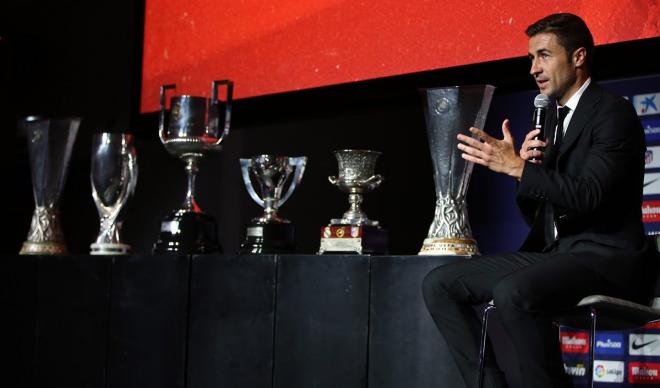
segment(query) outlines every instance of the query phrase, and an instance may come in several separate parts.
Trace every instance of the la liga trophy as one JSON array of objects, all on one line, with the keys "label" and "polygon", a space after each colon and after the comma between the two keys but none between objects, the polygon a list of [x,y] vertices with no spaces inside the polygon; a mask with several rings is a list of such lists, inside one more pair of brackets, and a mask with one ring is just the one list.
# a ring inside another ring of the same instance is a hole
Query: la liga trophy
[{"label": "la liga trophy", "polygon": [[80,118],[44,119],[34,116],[29,116],[18,123],[27,136],[35,207],[27,239],[22,246],[19,254],[48,255],[63,255],[68,253],[61,227],[59,217],[59,201],[67,176],[69,160],[81,120]]},{"label": "la liga trophy", "polygon": [[100,226],[98,235],[95,242],[90,245],[90,254],[95,255],[112,255],[129,254],[130,246],[121,240],[121,224],[119,217],[130,196],[134,193],[138,177],[137,155],[133,140],[133,136],[129,134],[104,132],[95,134],[93,138],[90,176],[92,188],[92,195],[100,217]]},{"label": "la liga trophy", "polygon": [[477,244],[472,235],[469,223],[466,201],[466,196],[474,163],[464,160],[461,156],[461,151],[457,149],[458,142],[457,136],[460,132],[470,137],[469,127],[477,127],[483,129],[495,87],[490,85],[477,85],[473,86],[459,86],[442,88],[424,89],[425,104],[424,108],[429,145],[434,171],[434,177],[437,199],[434,218],[419,255],[458,255],[469,256],[479,254]]},{"label": "la liga trophy", "polygon": [[329,225],[321,228],[321,240],[319,254],[332,253],[383,254],[387,252],[387,231],[380,226],[378,221],[369,219],[361,209],[364,194],[377,188],[383,182],[383,176],[374,173],[376,162],[381,153],[376,151],[366,150],[353,150],[349,149],[334,151],[338,164],[339,176],[329,176],[329,181],[338,188],[349,195],[349,208],[341,218],[331,220]]},{"label": "la liga trophy", "polygon": [[[205,254],[221,251],[217,236],[217,225],[214,219],[202,211],[195,200],[195,181],[198,170],[198,163],[204,156],[221,150],[221,144],[230,131],[231,107],[233,91],[233,82],[229,80],[212,81],[211,99],[186,95],[172,97],[169,124],[165,126],[165,94],[167,90],[176,88],[174,84],[160,86],[160,97],[159,136],[168,153],[184,161],[187,178],[187,190],[185,199],[181,208],[173,212],[162,221],[159,238],[154,246],[153,253]],[[219,85],[226,85],[226,99],[224,103],[224,120],[221,120],[221,103],[217,98]]]},{"label": "la liga trophy", "polygon": [[[240,159],[243,180],[247,190],[252,199],[264,209],[264,213],[259,217],[252,219],[247,228],[246,237],[240,248],[239,253],[246,254],[262,254],[291,252],[295,251],[294,236],[294,225],[289,221],[279,216],[278,210],[290,197],[302,178],[307,161],[307,157],[294,157],[271,155],[260,155],[247,159]],[[253,179],[257,182],[261,196],[255,191]],[[290,183],[285,193],[284,189],[286,182]]]}]

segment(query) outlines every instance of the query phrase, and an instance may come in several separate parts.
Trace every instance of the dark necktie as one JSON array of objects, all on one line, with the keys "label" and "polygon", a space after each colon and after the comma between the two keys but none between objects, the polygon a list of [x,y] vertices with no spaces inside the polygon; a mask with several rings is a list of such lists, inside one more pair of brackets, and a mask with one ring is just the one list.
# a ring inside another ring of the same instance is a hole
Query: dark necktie
[{"label": "dark necktie", "polygon": [[557,130],[555,138],[554,146],[556,147],[556,151],[558,152],[562,141],[564,132],[564,128],[563,124],[566,117],[570,111],[570,107],[565,106],[558,109],[558,115]]},{"label": "dark necktie", "polygon": [[[553,146],[551,152],[551,156],[549,159],[549,168],[554,169],[558,168],[556,164],[563,137],[564,128],[563,123],[567,115],[570,111],[569,107],[566,106],[559,108],[558,113],[557,129]],[[554,209],[552,203],[546,202],[544,211],[545,221],[544,220],[545,238],[546,244],[553,242],[556,238],[555,234]]]}]

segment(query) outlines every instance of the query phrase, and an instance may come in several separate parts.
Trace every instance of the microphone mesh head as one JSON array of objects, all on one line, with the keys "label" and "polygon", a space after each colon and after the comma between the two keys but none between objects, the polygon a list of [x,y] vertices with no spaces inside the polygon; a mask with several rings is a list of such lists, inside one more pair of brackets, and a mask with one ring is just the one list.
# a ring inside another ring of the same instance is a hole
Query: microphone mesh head
[{"label": "microphone mesh head", "polygon": [[550,102],[549,97],[543,94],[539,94],[535,97],[534,102],[534,106],[537,108],[548,108]]}]

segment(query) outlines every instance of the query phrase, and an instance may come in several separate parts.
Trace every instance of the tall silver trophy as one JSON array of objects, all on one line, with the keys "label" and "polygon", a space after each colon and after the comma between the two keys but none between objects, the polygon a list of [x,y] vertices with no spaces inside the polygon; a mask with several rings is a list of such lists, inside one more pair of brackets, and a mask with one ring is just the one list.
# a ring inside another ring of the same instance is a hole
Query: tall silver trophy
[{"label": "tall silver trophy", "polygon": [[90,253],[94,255],[107,255],[128,254],[131,247],[121,241],[121,223],[119,219],[120,214],[129,198],[134,192],[136,186],[138,173],[137,156],[132,135],[119,133],[98,133],[93,135],[90,178],[92,187],[92,195],[100,217],[100,229],[95,242],[90,245]]},{"label": "tall silver trophy", "polygon": [[60,224],[58,206],[60,197],[67,177],[69,160],[81,120],[80,118],[46,119],[31,116],[22,120],[19,125],[27,136],[35,206],[30,228],[27,239],[23,244],[20,254],[52,255],[61,254],[66,254],[67,250]]},{"label": "tall silver trophy", "polygon": [[[240,253],[270,253],[291,252],[295,250],[294,237],[294,225],[289,221],[279,216],[278,210],[290,197],[301,180],[307,163],[307,157],[294,157],[270,155],[260,155],[247,159],[240,159],[242,175],[247,190],[252,199],[264,209],[264,213],[250,222],[247,228],[246,238],[240,247]],[[261,195],[257,194],[253,182],[253,178],[257,183]],[[284,191],[286,182],[290,182],[288,188]]]},{"label": "tall silver trophy", "polygon": [[419,255],[474,255],[479,254],[477,244],[472,235],[469,223],[466,201],[466,196],[474,163],[462,159],[460,150],[457,149],[457,136],[460,132],[470,137],[469,128],[474,126],[483,129],[495,87],[490,85],[475,85],[425,89],[425,103],[424,107],[430,151],[434,169],[434,176],[437,199],[434,218]]},{"label": "tall silver trophy", "polygon": [[376,151],[347,149],[334,152],[338,165],[338,176],[328,176],[329,181],[342,191],[348,194],[349,208],[341,218],[331,219],[330,224],[321,229],[321,241],[319,254],[334,252],[372,253],[377,254],[387,252],[387,232],[379,226],[379,222],[368,218],[361,208],[364,194],[371,191],[380,186],[384,179],[380,174],[374,174],[376,162],[381,153]]},{"label": "tall silver trophy", "polygon": [[[171,108],[168,126],[165,122],[165,94],[167,90],[175,89],[175,85],[162,85],[160,91],[159,136],[167,151],[184,162],[187,176],[187,192],[182,207],[171,214],[162,221],[159,238],[154,247],[154,253],[172,253],[193,254],[217,252],[221,251],[217,236],[217,226],[215,220],[201,210],[195,199],[195,182],[199,161],[207,154],[220,151],[224,140],[230,129],[233,82],[228,80],[212,81],[211,99],[186,95],[171,97]],[[226,98],[224,102],[218,101],[218,87],[222,85],[226,86]],[[224,113],[224,119],[220,118]]]}]

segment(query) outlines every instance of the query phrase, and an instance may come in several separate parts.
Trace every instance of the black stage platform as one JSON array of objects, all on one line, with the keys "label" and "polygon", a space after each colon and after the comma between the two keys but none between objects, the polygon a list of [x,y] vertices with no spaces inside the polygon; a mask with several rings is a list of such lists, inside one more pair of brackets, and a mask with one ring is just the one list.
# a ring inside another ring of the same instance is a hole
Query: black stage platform
[{"label": "black stage platform", "polygon": [[424,306],[420,288],[422,280],[431,269],[464,258],[403,256],[259,255],[249,256],[211,255],[207,256],[81,256],[49,257],[5,256],[1,258],[2,345],[7,371],[3,374],[9,386],[24,387],[65,386],[70,387],[149,388],[186,387],[367,388],[461,387],[443,342]]}]

